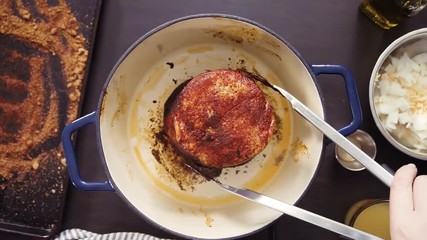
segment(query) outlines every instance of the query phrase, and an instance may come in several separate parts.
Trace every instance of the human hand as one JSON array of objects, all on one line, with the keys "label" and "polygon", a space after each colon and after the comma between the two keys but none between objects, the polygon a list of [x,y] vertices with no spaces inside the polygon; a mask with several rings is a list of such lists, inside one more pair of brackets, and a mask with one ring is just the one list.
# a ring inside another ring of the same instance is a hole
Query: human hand
[{"label": "human hand", "polygon": [[417,172],[417,167],[413,164],[409,164],[401,167],[395,174],[390,191],[390,232],[392,240],[410,240],[427,239],[427,175],[416,176]]}]

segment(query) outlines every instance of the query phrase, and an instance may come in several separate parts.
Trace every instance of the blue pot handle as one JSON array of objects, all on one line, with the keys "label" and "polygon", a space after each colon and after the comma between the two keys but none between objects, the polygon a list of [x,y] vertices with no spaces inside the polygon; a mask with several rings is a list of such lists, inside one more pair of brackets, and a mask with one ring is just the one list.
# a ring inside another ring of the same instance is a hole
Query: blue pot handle
[{"label": "blue pot handle", "polygon": [[78,168],[74,148],[73,143],[71,138],[73,133],[77,130],[89,124],[94,124],[96,121],[96,112],[93,112],[72,122],[65,126],[62,135],[62,143],[67,164],[69,174],[71,181],[78,189],[88,191],[114,191],[114,190],[110,181],[98,182],[87,182],[81,179]]},{"label": "blue pot handle", "polygon": [[346,136],[351,134],[357,130],[360,126],[362,121],[362,112],[355,82],[353,76],[350,71],[346,68],[340,65],[311,65],[311,69],[315,75],[324,74],[337,74],[342,76],[345,82],[345,86],[350,107],[353,119],[350,124],[338,130],[342,135]]}]

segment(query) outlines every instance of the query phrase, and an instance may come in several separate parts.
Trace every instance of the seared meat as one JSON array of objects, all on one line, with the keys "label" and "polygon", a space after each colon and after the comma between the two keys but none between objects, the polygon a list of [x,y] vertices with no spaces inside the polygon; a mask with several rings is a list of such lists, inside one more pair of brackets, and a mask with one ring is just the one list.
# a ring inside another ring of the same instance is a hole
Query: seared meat
[{"label": "seared meat", "polygon": [[170,140],[176,148],[187,156],[205,166],[213,168],[222,168],[240,165],[250,160],[266,147],[272,135],[274,128],[275,117],[273,109],[256,83],[249,75],[241,71],[233,70],[215,70],[203,73],[190,80],[182,89],[168,104],[164,118],[164,130]]}]

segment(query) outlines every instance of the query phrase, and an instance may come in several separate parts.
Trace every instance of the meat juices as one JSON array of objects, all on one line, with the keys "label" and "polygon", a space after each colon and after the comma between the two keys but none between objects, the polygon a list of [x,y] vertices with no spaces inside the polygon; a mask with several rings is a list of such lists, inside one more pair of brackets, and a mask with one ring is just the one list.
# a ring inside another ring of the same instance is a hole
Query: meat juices
[{"label": "meat juices", "polygon": [[187,157],[207,167],[220,169],[244,164],[253,158],[266,147],[274,132],[275,115],[273,109],[252,77],[243,71],[233,70],[216,70],[203,73],[190,80],[169,98],[164,115],[164,131],[175,148]]}]

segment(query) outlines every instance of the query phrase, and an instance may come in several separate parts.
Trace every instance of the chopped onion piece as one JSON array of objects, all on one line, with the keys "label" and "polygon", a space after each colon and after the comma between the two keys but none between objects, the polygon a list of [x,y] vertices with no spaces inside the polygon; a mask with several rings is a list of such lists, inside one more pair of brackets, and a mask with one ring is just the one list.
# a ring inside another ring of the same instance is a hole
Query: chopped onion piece
[{"label": "chopped onion piece", "polygon": [[408,147],[427,150],[427,52],[419,54],[411,58],[405,51],[400,57],[394,56],[389,58],[386,65],[381,68],[380,73],[377,77],[377,94],[374,98],[374,103],[376,111],[382,124],[386,130],[400,142]]}]

